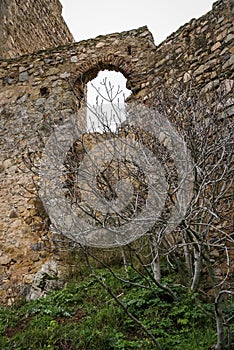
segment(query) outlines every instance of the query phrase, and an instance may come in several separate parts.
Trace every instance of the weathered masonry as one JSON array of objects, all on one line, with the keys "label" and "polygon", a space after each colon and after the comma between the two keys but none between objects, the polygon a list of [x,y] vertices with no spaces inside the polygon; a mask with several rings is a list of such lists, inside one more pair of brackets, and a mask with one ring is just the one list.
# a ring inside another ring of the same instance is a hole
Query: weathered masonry
[{"label": "weathered masonry", "polygon": [[47,1],[43,0],[31,1],[4,0],[0,0],[0,58],[10,58],[25,54],[28,54],[36,51],[66,44],[74,40],[62,17],[62,6],[58,0],[53,0]]},{"label": "weathered masonry", "polygon": [[[152,36],[147,27],[120,33],[116,33],[75,43],[61,16],[61,6],[59,1],[7,0],[0,0],[0,112],[1,116],[0,127],[0,142],[1,146],[0,161],[0,302],[10,303],[31,284],[36,273],[47,263],[57,259],[49,248],[53,243],[50,235],[44,223],[42,209],[33,194],[34,185],[32,175],[24,165],[22,157],[27,146],[32,152],[38,149],[39,141],[37,131],[47,137],[47,120],[53,118],[60,120],[76,112],[79,107],[79,99],[85,92],[83,84],[93,79],[103,69],[119,71],[127,78],[127,87],[131,90],[134,97],[140,99],[144,103],[154,103],[154,91],[162,84],[168,86],[175,81],[189,82],[192,78],[200,90],[206,91],[225,83],[230,95],[233,84],[234,51],[233,16],[233,0],[218,0],[210,12],[198,19],[194,19],[174,33],[156,48]],[[44,21],[40,21],[40,11],[45,12]],[[23,15],[28,21],[22,20]]]}]

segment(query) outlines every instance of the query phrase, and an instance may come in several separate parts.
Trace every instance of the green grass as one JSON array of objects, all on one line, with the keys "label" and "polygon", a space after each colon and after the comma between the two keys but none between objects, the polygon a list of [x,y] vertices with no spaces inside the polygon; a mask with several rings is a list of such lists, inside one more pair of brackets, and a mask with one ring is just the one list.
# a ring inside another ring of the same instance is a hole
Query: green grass
[{"label": "green grass", "polygon": [[[101,287],[98,282],[91,277],[85,277],[83,281],[70,283],[67,287],[59,291],[52,292],[47,297],[30,302],[22,302],[12,307],[4,307],[0,309],[0,350],[25,350],[63,349],[93,350],[132,349],[153,350],[155,346],[142,330],[135,324]],[[213,317],[213,306],[200,300],[198,294],[188,293],[178,287],[172,288],[178,297],[178,301],[174,301],[164,292],[156,288],[152,290],[143,289],[124,284],[116,279],[104,270],[99,270],[99,274],[105,282],[118,295],[120,299],[128,308],[160,342],[163,350],[182,350],[186,349],[197,350],[205,350],[215,343],[215,325]],[[135,280],[140,281],[140,277],[135,275]]]}]

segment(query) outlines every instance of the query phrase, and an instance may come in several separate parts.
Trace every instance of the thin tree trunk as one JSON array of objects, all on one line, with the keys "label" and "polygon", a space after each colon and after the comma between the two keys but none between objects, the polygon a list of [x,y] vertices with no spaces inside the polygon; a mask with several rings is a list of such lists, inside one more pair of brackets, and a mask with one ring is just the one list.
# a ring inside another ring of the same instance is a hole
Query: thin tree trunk
[{"label": "thin tree trunk", "polygon": [[215,302],[215,316],[216,320],[217,338],[217,343],[215,349],[218,350],[223,350],[231,348],[231,344],[230,334],[228,337],[227,347],[226,345],[224,328],[224,324],[225,324],[223,315],[222,310],[222,308],[220,304],[222,300],[222,298],[225,294],[234,295],[234,292],[233,292],[226,290],[221,290],[216,297]]},{"label": "thin tree trunk", "polygon": [[158,245],[156,241],[155,237],[152,236],[150,241],[151,243],[152,259],[151,266],[155,280],[159,282],[160,282],[161,278],[160,257],[159,259],[159,256]]},{"label": "thin tree trunk", "polygon": [[128,264],[126,255],[123,247],[121,247],[121,253],[123,260],[123,262],[126,274],[128,275]]},{"label": "thin tree trunk", "polygon": [[182,238],[183,244],[183,248],[184,252],[185,260],[188,271],[190,277],[192,277],[192,270],[191,257],[188,247],[186,240],[183,236]]},{"label": "thin tree trunk", "polygon": [[202,263],[201,247],[198,244],[194,249],[194,271],[192,283],[191,288],[192,290],[196,290],[198,288],[200,280],[201,269]]}]

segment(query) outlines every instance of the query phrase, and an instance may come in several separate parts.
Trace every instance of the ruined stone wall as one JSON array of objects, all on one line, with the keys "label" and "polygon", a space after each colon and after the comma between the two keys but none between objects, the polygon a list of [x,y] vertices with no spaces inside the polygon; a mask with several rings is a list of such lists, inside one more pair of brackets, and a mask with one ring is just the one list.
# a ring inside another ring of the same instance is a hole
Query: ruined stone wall
[{"label": "ruined stone wall", "polygon": [[[222,83],[227,84],[230,96],[233,83],[233,50],[232,1],[220,0],[214,4],[213,10],[202,17],[183,26],[156,48],[152,36],[146,27],[122,33],[116,33],[81,42],[29,54],[17,58],[0,60],[0,145],[1,149],[0,158],[0,301],[11,303],[24,288],[32,283],[35,274],[45,264],[56,258],[50,248],[53,244],[44,221],[41,204],[35,199],[32,175],[24,164],[23,157],[26,147],[30,149],[32,154],[40,148],[40,136],[45,139],[49,136],[47,121],[53,117],[58,123],[63,121],[78,109],[80,102],[78,97],[86,93],[82,84],[94,78],[101,69],[121,71],[127,79],[127,87],[131,89],[134,97],[148,104],[154,104],[154,92],[162,85],[168,86],[180,81],[188,83],[193,79],[198,88],[208,92],[210,87],[217,87]],[[22,53],[35,51],[39,48],[33,44],[27,48],[22,40],[22,48],[13,45],[11,57]],[[49,37],[45,47],[62,44],[51,40],[59,40],[58,37]],[[45,7],[48,11],[53,4],[59,4],[51,0]],[[40,6],[43,1],[35,1],[36,6]],[[232,109],[232,101],[230,97],[228,106]],[[71,40],[67,33],[63,40]],[[52,18],[51,31],[55,23]],[[32,3],[22,1],[14,3]],[[0,5],[7,2],[1,0]],[[34,181],[38,180],[35,174]]]},{"label": "ruined stone wall", "polygon": [[[81,82],[87,82],[96,76],[100,69],[110,69],[122,72],[127,79],[129,88],[138,89],[147,79],[147,64],[152,58],[155,48],[152,36],[145,26],[144,27],[137,30],[104,36],[63,47],[39,52],[0,62],[0,99],[1,127],[0,138],[1,142],[0,169],[1,190],[0,195],[0,223],[1,227],[0,242],[0,298],[5,302],[12,303],[14,299],[26,286],[31,284],[35,274],[45,263],[55,258],[50,249],[52,244],[50,235],[43,221],[41,204],[36,201],[33,194],[34,186],[32,179],[32,175],[24,164],[22,157],[26,151],[26,145],[32,154],[40,148],[40,136],[46,138],[51,130],[47,131],[47,125],[50,118],[61,123],[78,109],[79,102],[74,94],[74,89],[79,93],[81,87]],[[39,180],[34,175],[34,181]]]},{"label": "ruined stone wall", "polygon": [[150,78],[150,89],[146,92],[150,94],[148,97],[152,99],[155,91],[162,85],[169,87],[176,82],[182,81],[186,83],[192,80],[199,90],[206,92],[213,88],[218,88],[221,81],[226,81],[229,88],[233,86],[234,66],[234,4],[234,0],[221,0],[214,3],[212,10],[200,18],[192,20],[180,28],[157,47],[155,55],[155,60],[152,64],[152,74]]},{"label": "ruined stone wall", "polygon": [[62,17],[62,6],[58,0],[0,0],[0,57],[5,58],[15,57],[21,55],[48,48],[63,45],[74,41],[74,40]]}]

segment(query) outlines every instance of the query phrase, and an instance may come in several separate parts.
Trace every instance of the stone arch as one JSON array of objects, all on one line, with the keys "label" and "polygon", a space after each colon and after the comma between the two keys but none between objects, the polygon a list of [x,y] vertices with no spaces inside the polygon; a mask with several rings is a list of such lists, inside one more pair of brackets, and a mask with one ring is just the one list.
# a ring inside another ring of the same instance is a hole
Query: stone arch
[{"label": "stone arch", "polygon": [[77,93],[78,96],[82,99],[85,93],[85,87],[87,83],[97,77],[99,72],[105,70],[114,71],[122,73],[127,80],[126,86],[129,90],[133,90],[130,88],[135,85],[133,77],[134,75],[134,66],[131,61],[126,60],[126,58],[112,54],[107,54],[107,55],[95,58],[88,59],[83,63],[81,64],[75,73],[73,73],[71,80],[71,84],[73,88]]},{"label": "stone arch", "polygon": [[100,70],[112,70],[121,72],[127,79],[130,79],[134,69],[133,64],[129,61],[126,60],[126,58],[112,54],[108,54],[104,56],[96,58],[89,59],[79,67],[79,74],[78,79],[83,75],[87,81],[84,82],[86,83],[95,78]]}]

